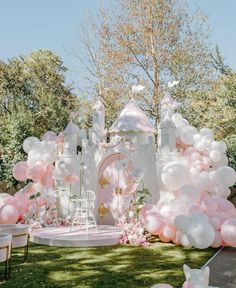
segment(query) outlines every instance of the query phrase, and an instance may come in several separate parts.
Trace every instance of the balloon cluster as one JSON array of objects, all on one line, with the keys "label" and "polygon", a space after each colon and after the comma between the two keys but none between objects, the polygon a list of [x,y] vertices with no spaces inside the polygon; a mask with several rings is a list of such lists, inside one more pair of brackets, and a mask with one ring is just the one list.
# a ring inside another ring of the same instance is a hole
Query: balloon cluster
[{"label": "balloon cluster", "polygon": [[205,127],[199,131],[188,123],[180,114],[176,113],[171,117],[176,127],[177,141],[177,146],[180,152],[176,155],[171,156],[169,151],[163,151],[166,161],[163,161],[158,164],[159,184],[162,189],[160,199],[157,205],[146,204],[142,209],[140,215],[147,229],[151,234],[158,235],[161,241],[166,242],[172,241],[177,244],[180,244],[186,247],[195,247],[201,249],[209,247],[218,247],[225,245],[236,247],[236,210],[232,203],[226,199],[230,194],[230,188],[236,181],[236,173],[231,167],[227,166],[228,160],[225,154],[227,149],[226,144],[222,141],[216,141],[211,130]]},{"label": "balloon cluster", "polygon": [[62,149],[64,138],[63,134],[56,135],[53,131],[49,131],[44,134],[42,141],[35,137],[30,137],[24,140],[23,145],[23,150],[28,154],[27,161],[21,161],[15,164],[13,168],[13,177],[19,181],[31,180],[32,181],[19,191],[12,196],[6,193],[0,193],[0,224],[11,224],[21,220],[23,216],[30,217],[39,213],[40,208],[47,204],[49,208],[54,206],[54,201],[52,193],[53,183],[52,173],[54,170],[54,161],[55,163],[57,153]]}]

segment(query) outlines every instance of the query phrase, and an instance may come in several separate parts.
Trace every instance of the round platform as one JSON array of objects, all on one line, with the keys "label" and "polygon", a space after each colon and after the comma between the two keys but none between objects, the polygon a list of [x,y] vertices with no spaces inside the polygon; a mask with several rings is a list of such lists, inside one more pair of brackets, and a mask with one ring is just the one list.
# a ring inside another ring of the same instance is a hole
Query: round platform
[{"label": "round platform", "polygon": [[74,226],[72,232],[70,232],[70,227],[55,227],[45,228],[33,231],[30,235],[30,241],[37,244],[52,246],[67,247],[88,247],[107,246],[119,244],[119,239],[121,235],[121,230],[115,226],[105,225],[98,225],[97,229],[93,228],[88,229],[90,230],[86,234],[86,230],[82,230],[78,227]]}]

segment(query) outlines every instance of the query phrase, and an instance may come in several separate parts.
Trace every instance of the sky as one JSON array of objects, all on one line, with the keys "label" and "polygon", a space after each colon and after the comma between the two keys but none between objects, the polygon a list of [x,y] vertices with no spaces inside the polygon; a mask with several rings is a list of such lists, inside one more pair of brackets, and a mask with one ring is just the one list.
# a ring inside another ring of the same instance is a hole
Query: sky
[{"label": "sky", "polygon": [[[78,46],[78,31],[81,24],[86,20],[86,16],[89,10],[95,17],[102,0],[0,0],[0,59],[6,61],[7,59],[18,55],[27,54],[34,50],[42,48],[49,49],[60,55],[65,65],[69,70],[66,80],[76,82],[79,77],[76,60],[71,54],[71,51],[76,49],[78,54],[83,53],[82,48]],[[189,3],[197,3],[208,17],[212,32],[212,45],[218,44],[222,52],[226,59],[226,63],[236,70],[236,19],[235,15],[236,9],[236,0],[188,0]],[[116,0],[107,0],[107,2],[112,1]]]}]

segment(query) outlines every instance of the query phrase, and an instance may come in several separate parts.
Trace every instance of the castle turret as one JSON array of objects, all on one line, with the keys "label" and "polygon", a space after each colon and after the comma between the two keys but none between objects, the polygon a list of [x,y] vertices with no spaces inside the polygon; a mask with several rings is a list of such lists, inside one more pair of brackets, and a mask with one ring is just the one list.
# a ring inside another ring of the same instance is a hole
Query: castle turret
[{"label": "castle turret", "polygon": [[94,144],[99,143],[97,142],[102,142],[106,134],[105,127],[105,108],[102,101],[101,97],[99,97],[97,101],[93,107],[93,125],[91,130],[90,128],[90,141]]},{"label": "castle turret", "polygon": [[160,111],[161,121],[159,127],[159,132],[158,147],[161,149],[165,147],[169,149],[170,151],[176,148],[176,127],[172,119],[173,114],[174,114],[177,103],[172,99],[171,95],[167,92],[166,92],[164,97],[163,98],[160,103]]},{"label": "castle turret", "polygon": [[77,153],[77,142],[79,129],[78,126],[71,121],[70,121],[64,131],[64,149],[63,154],[66,155],[76,155]]}]

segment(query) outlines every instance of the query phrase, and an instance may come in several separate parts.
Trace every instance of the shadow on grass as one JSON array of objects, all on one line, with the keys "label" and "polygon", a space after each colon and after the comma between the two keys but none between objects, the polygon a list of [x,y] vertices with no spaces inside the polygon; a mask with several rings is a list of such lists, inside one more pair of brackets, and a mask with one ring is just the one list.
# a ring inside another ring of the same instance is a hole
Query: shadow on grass
[{"label": "shadow on grass", "polygon": [[150,247],[146,248],[133,246],[119,246],[92,248],[70,248],[50,247],[33,244],[30,245],[29,258],[26,263],[22,263],[22,258],[21,251],[16,250],[13,254],[12,269],[12,278],[4,283],[0,284],[1,287],[14,287],[24,288],[53,287],[108,288],[112,287],[127,288],[150,287],[156,283],[167,283],[171,284],[175,287],[180,287],[183,282],[183,276],[182,267],[185,262],[191,267],[198,268],[202,266],[216,251],[212,249],[205,250],[187,249],[170,244],[166,244],[153,241]]}]

